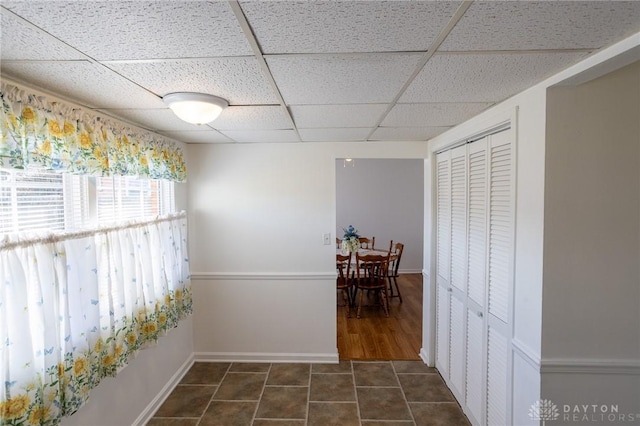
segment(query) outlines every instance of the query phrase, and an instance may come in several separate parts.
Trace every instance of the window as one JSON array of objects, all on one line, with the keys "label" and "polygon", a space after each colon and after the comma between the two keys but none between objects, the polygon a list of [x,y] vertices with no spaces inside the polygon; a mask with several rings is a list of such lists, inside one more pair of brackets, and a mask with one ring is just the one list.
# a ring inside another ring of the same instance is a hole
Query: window
[{"label": "window", "polygon": [[127,220],[134,220],[174,212],[174,198],[173,183],[161,180],[141,179],[125,176],[113,176],[96,178],[96,192],[97,216],[99,223],[108,223]]},{"label": "window", "polygon": [[111,177],[91,177],[57,173],[48,171],[0,169],[0,234],[40,230],[56,231],[73,230],[127,220],[136,220],[174,212],[174,183],[168,181],[115,176]]},{"label": "window", "polygon": [[[44,230],[61,230],[73,228],[79,223],[86,221],[88,209],[82,207],[86,202],[86,185],[82,185],[78,176],[64,175],[46,171],[0,170],[0,233],[13,233],[21,231]],[[72,202],[72,198],[77,199],[76,203]]]}]

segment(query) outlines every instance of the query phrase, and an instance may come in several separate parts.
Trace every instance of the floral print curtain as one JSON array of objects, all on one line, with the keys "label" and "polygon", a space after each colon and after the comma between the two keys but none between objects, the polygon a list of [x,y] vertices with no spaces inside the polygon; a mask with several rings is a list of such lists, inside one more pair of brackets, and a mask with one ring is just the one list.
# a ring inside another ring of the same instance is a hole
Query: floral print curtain
[{"label": "floral print curtain", "polygon": [[0,338],[1,351],[0,378],[2,385],[0,393],[0,423],[4,425],[54,425],[60,423],[61,418],[77,411],[87,399],[90,391],[106,376],[113,376],[124,367],[139,349],[156,341],[162,333],[176,326],[180,319],[191,313],[192,303],[186,240],[186,216],[184,212],[143,223],[131,223],[117,228],[24,240],[6,238],[0,244]]},{"label": "floral print curtain", "polygon": [[177,144],[149,133],[140,133],[100,116],[60,102],[50,102],[45,97],[32,94],[15,86],[2,82],[0,88],[0,166],[21,169],[33,166],[43,169],[66,171],[71,173],[101,176],[118,175],[146,177],[181,182],[186,181],[186,168],[182,151]]}]

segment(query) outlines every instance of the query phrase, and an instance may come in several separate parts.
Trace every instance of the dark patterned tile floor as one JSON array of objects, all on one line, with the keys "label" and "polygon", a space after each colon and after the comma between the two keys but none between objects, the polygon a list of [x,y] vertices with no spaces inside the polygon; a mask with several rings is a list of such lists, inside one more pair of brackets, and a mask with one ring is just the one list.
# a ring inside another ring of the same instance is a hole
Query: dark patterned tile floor
[{"label": "dark patterned tile floor", "polygon": [[151,426],[204,426],[215,425],[226,426],[372,426],[376,425],[393,426],[467,426],[469,422],[435,369],[427,367],[420,361],[342,361],[338,364],[250,363],[195,363],[146,425]]}]

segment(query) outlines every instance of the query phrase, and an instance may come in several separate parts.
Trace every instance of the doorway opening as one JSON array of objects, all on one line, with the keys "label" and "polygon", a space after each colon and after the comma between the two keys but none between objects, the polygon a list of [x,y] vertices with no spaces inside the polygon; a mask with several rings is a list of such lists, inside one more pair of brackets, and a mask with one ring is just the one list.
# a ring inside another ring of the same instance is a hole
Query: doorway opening
[{"label": "doorway opening", "polygon": [[385,316],[384,310],[377,304],[374,292],[364,292],[361,318],[356,317],[356,308],[352,306],[349,318],[341,294],[338,295],[337,322],[337,343],[340,360],[420,360],[419,354],[422,344],[423,302],[424,194],[424,159],[354,159],[350,161],[341,158],[336,160],[336,238],[341,239],[349,226],[353,226],[361,237],[375,238],[374,249],[378,251],[389,251],[391,243],[402,243],[404,247],[398,270],[397,284],[402,297],[401,302],[394,284],[389,303],[389,317]]}]

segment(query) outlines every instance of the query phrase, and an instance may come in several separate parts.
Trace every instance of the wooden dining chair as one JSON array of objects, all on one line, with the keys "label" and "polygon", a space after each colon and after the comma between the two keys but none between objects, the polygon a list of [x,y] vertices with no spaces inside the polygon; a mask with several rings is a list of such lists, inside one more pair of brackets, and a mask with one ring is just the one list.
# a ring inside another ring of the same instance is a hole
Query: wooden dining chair
[{"label": "wooden dining chair", "polygon": [[389,265],[389,254],[383,255],[376,255],[372,254],[366,255],[361,255],[356,252],[356,273],[354,303],[358,292],[360,292],[356,318],[360,318],[361,312],[363,295],[365,290],[368,292],[373,291],[383,308],[386,317],[389,317],[389,298],[387,288],[387,277]]},{"label": "wooden dining chair", "polygon": [[[399,276],[399,267],[404,247],[404,244],[400,243],[394,243],[392,239],[389,250],[390,256],[390,261],[388,274],[388,278],[390,297],[398,297],[402,304],[402,298],[400,290],[398,284],[397,279]],[[397,295],[394,295],[393,287],[395,283],[395,286]]]},{"label": "wooden dining chair", "polygon": [[359,237],[360,244],[361,248],[365,249],[374,250],[375,242],[375,236],[371,238],[363,237]]},{"label": "wooden dining chair", "polygon": [[352,299],[353,277],[351,270],[351,261],[352,257],[350,252],[348,255],[337,254],[336,257],[337,281],[336,282],[338,291],[341,291],[347,311],[347,316],[350,317],[350,307],[353,303]]},{"label": "wooden dining chair", "polygon": [[339,249],[341,248],[342,241],[341,239],[336,237],[336,248]]}]

